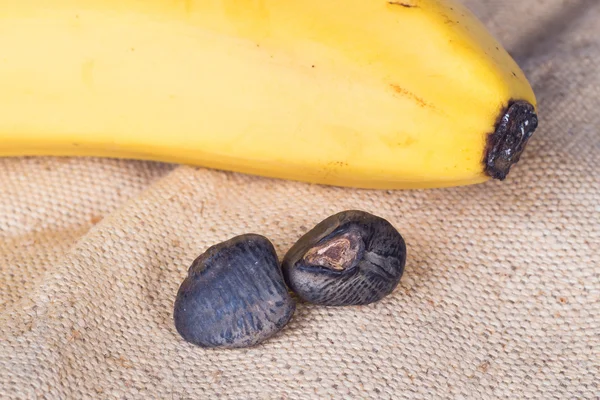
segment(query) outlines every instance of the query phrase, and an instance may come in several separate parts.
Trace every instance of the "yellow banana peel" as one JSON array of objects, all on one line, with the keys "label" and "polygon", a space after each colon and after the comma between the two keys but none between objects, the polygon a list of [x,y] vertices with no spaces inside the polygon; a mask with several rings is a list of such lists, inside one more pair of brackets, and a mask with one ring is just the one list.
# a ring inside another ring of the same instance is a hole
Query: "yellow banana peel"
[{"label": "yellow banana peel", "polygon": [[288,0],[5,0],[0,2],[0,156],[46,155],[119,157],[173,162],[321,184],[385,189],[440,187],[479,183],[492,178],[504,179],[537,126],[536,101],[532,88],[518,65],[468,9],[453,0]]}]

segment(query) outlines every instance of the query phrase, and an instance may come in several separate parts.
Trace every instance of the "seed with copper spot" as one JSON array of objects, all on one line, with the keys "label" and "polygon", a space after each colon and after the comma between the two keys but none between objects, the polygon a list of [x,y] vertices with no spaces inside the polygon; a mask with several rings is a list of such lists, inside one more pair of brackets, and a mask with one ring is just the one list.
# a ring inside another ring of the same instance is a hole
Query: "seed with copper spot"
[{"label": "seed with copper spot", "polygon": [[363,211],[347,210],[328,217],[302,236],[289,250],[283,259],[282,268],[287,285],[303,300],[317,304],[335,306],[368,304],[379,300],[391,293],[399,283],[404,269],[406,258],[406,245],[400,233],[385,219]]}]

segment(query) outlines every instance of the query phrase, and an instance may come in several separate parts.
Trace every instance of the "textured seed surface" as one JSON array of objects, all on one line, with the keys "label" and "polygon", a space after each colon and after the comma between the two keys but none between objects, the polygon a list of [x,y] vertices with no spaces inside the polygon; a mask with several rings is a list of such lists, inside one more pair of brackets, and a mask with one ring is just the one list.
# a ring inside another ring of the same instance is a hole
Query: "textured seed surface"
[{"label": "textured seed surface", "polygon": [[312,303],[335,306],[368,304],[379,300],[392,292],[399,282],[403,273],[406,260],[406,245],[400,233],[385,219],[359,210],[347,210],[331,216],[321,222],[301,237],[289,250],[284,258],[282,268],[287,283],[298,296],[304,300]]},{"label": "textured seed surface", "polygon": [[196,259],[189,269],[188,275],[179,288],[174,307],[174,320],[177,331],[187,341],[203,347],[221,347],[228,348],[253,346],[269,338],[283,328],[291,318],[295,310],[295,304],[285,285],[275,249],[269,240],[259,235],[247,234],[235,237],[210,248]]}]

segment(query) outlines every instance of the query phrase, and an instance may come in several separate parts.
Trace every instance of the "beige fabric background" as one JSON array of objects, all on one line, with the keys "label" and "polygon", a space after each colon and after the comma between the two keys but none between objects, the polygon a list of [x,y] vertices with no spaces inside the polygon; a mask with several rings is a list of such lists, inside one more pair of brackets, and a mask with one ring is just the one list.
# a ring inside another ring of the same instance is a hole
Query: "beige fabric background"
[{"label": "beige fabric background", "polygon": [[[468,4],[516,57],[531,80],[539,97],[541,124],[526,153],[507,181],[468,187],[418,191],[378,191],[339,189],[159,163],[92,159],[26,158],[0,160],[0,398],[202,399],[207,398],[260,399],[357,398],[600,399],[600,79],[600,3],[596,0],[467,0]],[[175,295],[191,261],[208,246],[241,233],[258,232],[271,238],[281,256],[305,230],[330,214],[347,208],[360,208],[388,218],[405,237],[409,251],[406,271],[398,290],[380,302],[366,307],[328,308],[299,304],[293,320],[278,336],[256,348],[233,351],[203,350],[181,341],[170,319]]]}]

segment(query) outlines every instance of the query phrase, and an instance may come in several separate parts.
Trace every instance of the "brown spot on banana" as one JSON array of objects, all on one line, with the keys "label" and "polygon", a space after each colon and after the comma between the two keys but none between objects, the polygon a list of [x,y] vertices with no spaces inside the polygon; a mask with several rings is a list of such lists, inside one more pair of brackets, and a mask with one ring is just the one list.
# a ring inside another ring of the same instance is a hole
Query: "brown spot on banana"
[{"label": "brown spot on banana", "polygon": [[391,5],[400,6],[406,8],[414,8],[419,7],[416,5],[406,1],[388,1],[388,4]]},{"label": "brown spot on banana", "polygon": [[403,88],[398,85],[394,84],[391,84],[392,89],[397,93],[407,97],[411,99],[416,102],[416,103],[422,107],[424,107],[435,108],[430,104],[428,103],[423,99],[412,92]]}]

